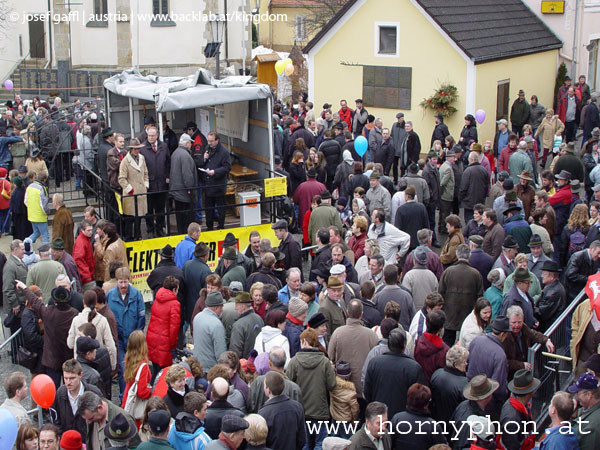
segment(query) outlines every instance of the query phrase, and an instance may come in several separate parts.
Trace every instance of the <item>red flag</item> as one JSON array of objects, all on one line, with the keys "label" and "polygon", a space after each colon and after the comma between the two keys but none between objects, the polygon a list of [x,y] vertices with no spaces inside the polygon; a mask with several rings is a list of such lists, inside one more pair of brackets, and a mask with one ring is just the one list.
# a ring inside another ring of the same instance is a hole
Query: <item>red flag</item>
[{"label": "red flag", "polygon": [[600,318],[600,272],[589,277],[586,285],[585,292],[590,300],[591,310],[596,312],[596,316]]}]

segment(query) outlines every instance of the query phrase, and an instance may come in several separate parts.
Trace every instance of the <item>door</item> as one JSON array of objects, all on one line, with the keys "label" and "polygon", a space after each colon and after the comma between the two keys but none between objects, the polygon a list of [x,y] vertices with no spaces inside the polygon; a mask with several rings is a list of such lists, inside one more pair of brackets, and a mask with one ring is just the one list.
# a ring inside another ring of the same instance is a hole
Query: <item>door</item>
[{"label": "door", "polygon": [[497,91],[497,101],[496,116],[496,120],[504,119],[508,120],[509,94],[510,80],[503,80],[498,82]]},{"label": "door", "polygon": [[39,58],[44,59],[46,58],[45,47],[45,22],[36,17],[36,15],[33,15],[33,19],[29,21],[29,52],[31,58]]}]

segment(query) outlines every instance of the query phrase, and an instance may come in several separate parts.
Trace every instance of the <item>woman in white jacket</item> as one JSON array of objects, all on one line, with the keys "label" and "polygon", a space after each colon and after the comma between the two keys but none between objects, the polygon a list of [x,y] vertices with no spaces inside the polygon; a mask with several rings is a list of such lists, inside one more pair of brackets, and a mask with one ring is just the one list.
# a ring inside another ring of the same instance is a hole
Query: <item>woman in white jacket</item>
[{"label": "woman in white jacket", "polygon": [[74,350],[75,358],[76,354],[75,344],[79,334],[78,328],[85,323],[91,323],[96,327],[97,333],[96,339],[101,346],[105,346],[109,353],[112,369],[116,369],[117,357],[117,349],[111,331],[109,324],[106,318],[95,310],[97,299],[96,293],[93,290],[89,290],[84,293],[83,298],[84,309],[78,315],[73,318],[69,332],[67,342],[68,347]]},{"label": "woman in white jacket", "polygon": [[259,354],[269,352],[272,347],[282,347],[286,355],[286,366],[290,359],[290,348],[288,339],[282,333],[286,325],[285,313],[281,310],[276,310],[266,315],[266,324],[256,338],[254,348]]},{"label": "woman in white jacket", "polygon": [[485,335],[486,331],[486,328],[489,324],[492,312],[491,303],[485,297],[480,297],[475,303],[473,312],[467,316],[462,325],[459,337],[459,344],[463,347],[467,349],[470,344],[475,337]]}]

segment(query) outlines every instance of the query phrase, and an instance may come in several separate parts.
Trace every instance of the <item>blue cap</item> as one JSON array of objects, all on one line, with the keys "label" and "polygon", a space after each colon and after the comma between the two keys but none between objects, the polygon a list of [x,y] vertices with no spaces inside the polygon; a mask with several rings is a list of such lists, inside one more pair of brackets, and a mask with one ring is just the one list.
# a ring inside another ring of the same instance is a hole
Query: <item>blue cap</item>
[{"label": "blue cap", "polygon": [[584,390],[593,390],[598,389],[599,385],[599,380],[593,375],[589,373],[585,373],[580,375],[575,383],[567,388],[570,393],[575,393]]}]

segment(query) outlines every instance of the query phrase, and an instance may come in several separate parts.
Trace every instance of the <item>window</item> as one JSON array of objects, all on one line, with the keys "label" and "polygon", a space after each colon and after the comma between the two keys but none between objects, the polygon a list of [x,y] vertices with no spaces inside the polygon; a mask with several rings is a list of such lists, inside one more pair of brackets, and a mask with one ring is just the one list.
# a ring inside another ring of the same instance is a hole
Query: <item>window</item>
[{"label": "window", "polygon": [[294,36],[295,41],[301,42],[306,40],[306,29],[305,25],[306,17],[303,15],[298,15],[296,16],[295,17],[295,32]]},{"label": "window", "polygon": [[93,17],[86,24],[87,27],[91,27],[108,28],[108,0],[93,0]]},{"label": "window", "polygon": [[153,27],[168,27],[176,25],[174,21],[170,18],[169,13],[170,13],[169,6],[169,0],[152,0],[153,15],[154,15],[150,25]]},{"label": "window", "polygon": [[161,14],[168,15],[169,13],[169,1],[167,0],[153,0],[153,14]]},{"label": "window", "polygon": [[375,23],[375,56],[394,57],[399,56],[399,24],[395,23]]},{"label": "window", "polygon": [[362,97],[365,106],[371,106],[383,108],[410,110],[411,106],[412,78],[412,67],[365,66],[363,68],[363,80]]}]

